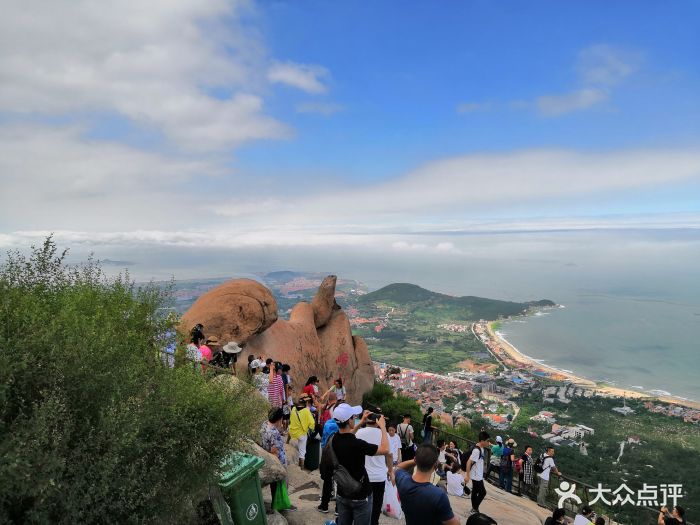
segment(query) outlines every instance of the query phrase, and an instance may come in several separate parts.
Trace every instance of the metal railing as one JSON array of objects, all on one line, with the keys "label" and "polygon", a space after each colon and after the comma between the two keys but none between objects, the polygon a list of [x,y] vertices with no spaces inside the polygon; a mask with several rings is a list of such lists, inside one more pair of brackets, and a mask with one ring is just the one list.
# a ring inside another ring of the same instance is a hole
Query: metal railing
[{"label": "metal railing", "polygon": [[[581,503],[575,503],[573,499],[568,499],[563,503],[568,515],[574,516],[581,505],[586,504],[595,499],[595,495],[599,492],[597,488],[587,483],[569,476],[553,474],[561,482],[565,481],[576,487],[575,494],[581,499]],[[441,428],[432,434],[433,445],[438,437],[448,442],[453,441],[465,453],[473,447],[476,443],[468,439],[449,432]],[[512,488],[512,493],[517,495],[526,497],[533,501],[537,501],[537,486],[529,487],[523,485],[518,475],[514,472]],[[547,508],[554,509],[556,505],[556,494],[553,489],[557,484],[550,483],[550,487],[547,492],[546,500]],[[640,506],[635,508],[645,511],[650,515],[648,525],[657,524],[659,510],[654,508]],[[484,479],[495,485],[500,487],[499,469],[489,469]],[[490,450],[487,450],[484,460],[486,469],[490,456]],[[606,524],[614,524],[613,518],[605,515]],[[692,523],[686,521],[686,525],[693,525]],[[633,525],[643,525],[638,522]]]}]

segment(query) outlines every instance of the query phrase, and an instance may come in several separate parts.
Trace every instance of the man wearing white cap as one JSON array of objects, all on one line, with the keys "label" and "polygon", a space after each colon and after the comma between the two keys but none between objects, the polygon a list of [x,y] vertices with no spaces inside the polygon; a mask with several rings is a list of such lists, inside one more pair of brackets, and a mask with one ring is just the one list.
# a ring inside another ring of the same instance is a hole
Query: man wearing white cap
[{"label": "man wearing white cap", "polygon": [[[384,417],[380,416],[377,420],[377,425],[381,433],[380,445],[372,444],[358,438],[354,435],[366,421],[372,412],[363,410],[361,406],[352,406],[346,403],[341,403],[333,411],[333,418],[337,422],[339,429],[338,433],[332,436],[323,455],[322,462],[327,464],[331,461],[327,449],[332,448],[330,452],[335,454],[338,464],[346,469],[352,477],[361,484],[361,488],[353,494],[346,494],[339,483],[337,488],[336,509],[338,516],[336,520],[337,525],[369,525],[371,519],[372,505],[372,493],[368,475],[365,466],[365,457],[385,455],[389,453],[389,444]],[[362,414],[361,420],[356,426],[354,418]]]}]

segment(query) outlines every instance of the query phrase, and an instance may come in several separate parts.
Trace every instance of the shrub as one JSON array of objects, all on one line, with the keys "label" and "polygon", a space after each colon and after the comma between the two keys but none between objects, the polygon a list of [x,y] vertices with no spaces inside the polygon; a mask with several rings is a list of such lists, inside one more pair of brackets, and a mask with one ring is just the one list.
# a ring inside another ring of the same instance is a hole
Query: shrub
[{"label": "shrub", "polygon": [[381,408],[383,413],[389,422],[397,423],[401,421],[401,416],[407,413],[411,414],[413,424],[422,421],[422,416],[420,408],[415,400],[400,394],[396,394],[391,386],[381,383],[375,382],[372,390],[364,395],[363,400],[363,407],[368,403]]},{"label": "shrub", "polygon": [[127,275],[108,280],[92,258],[80,266],[68,266],[50,237],[27,257],[11,251],[0,269],[0,480],[0,521],[73,523],[118,522],[187,522],[193,514],[195,500],[205,491],[223,458],[242,445],[244,439],[256,433],[264,416],[264,401],[251,394],[252,388],[243,382],[230,389],[207,379],[191,366],[168,368],[160,359],[160,350],[174,338],[175,319],[163,314],[170,294],[152,284],[137,288]]}]

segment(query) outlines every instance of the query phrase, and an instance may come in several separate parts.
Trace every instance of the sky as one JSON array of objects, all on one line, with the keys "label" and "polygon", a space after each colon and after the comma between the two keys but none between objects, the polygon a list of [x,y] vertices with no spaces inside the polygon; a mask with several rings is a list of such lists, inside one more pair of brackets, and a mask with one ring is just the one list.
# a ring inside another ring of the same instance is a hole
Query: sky
[{"label": "sky", "polygon": [[[8,2],[3,0],[0,27],[0,249],[23,249],[52,232],[59,244],[138,266],[145,276],[163,273],[160,267],[188,269],[199,250],[254,257],[275,253],[275,265],[285,266],[284,253],[301,266],[300,254],[394,254],[397,260],[415,256],[466,257],[473,236],[515,235],[533,254],[542,249],[542,235],[549,232],[613,232],[648,231],[647,241],[682,243],[682,257],[696,257],[700,243],[700,4],[692,0],[666,3],[648,1],[508,2],[364,2],[197,0],[94,2],[72,0]],[[501,242],[479,242],[480,250],[504,250]],[[547,250],[556,252],[558,244],[550,238]]]}]

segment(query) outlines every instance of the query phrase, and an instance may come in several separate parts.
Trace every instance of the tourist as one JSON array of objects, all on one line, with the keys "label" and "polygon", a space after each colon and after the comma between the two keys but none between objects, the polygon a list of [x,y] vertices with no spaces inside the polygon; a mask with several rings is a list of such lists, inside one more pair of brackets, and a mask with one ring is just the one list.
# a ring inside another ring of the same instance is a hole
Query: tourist
[{"label": "tourist", "polygon": [[501,485],[500,462],[502,454],[503,446],[503,441],[501,436],[497,436],[495,444],[491,446],[490,450],[490,454],[489,465],[485,477],[488,480],[490,473],[495,470],[499,476],[499,486]]},{"label": "tourist", "polygon": [[231,366],[231,354],[228,354],[222,351],[219,341],[216,337],[210,337],[207,341],[207,346],[213,351],[213,356],[209,362],[209,366],[214,366],[218,368],[225,369],[229,369]]},{"label": "tourist", "polygon": [[433,407],[429,407],[427,412],[423,418],[423,443],[425,444],[432,443],[432,437],[434,428],[432,425],[433,416],[432,415],[434,410]]},{"label": "tourist", "polygon": [[304,469],[304,461],[306,454],[307,443],[309,431],[314,430],[316,423],[310,409],[313,400],[305,394],[300,397],[296,406],[292,408],[289,427],[289,435],[291,439],[296,439],[297,443],[299,467]]},{"label": "tourist", "polygon": [[531,499],[534,495],[534,485],[535,481],[534,474],[534,460],[532,456],[533,451],[532,447],[528,445],[525,449],[525,453],[521,456],[520,461],[521,465],[520,482],[521,494]]},{"label": "tourist", "polygon": [[272,365],[269,373],[268,396],[268,400],[272,407],[277,408],[282,408],[286,401],[283,381],[281,374],[282,364],[277,362]]},{"label": "tourist", "polygon": [[303,392],[308,395],[315,399],[318,395],[318,384],[319,380],[316,376],[312,376],[308,378],[308,379],[303,388]]},{"label": "tourist", "polygon": [[186,356],[188,360],[196,363],[200,362],[202,357],[199,348],[205,341],[205,337],[203,333],[203,325],[197,324],[192,329],[190,333],[191,337],[190,342],[187,346],[186,351]]},{"label": "tourist", "polygon": [[[321,475],[323,481],[323,485],[320,504],[317,508],[321,513],[328,513],[328,504],[334,496],[333,493],[333,487],[334,483],[332,477],[325,476],[322,470]],[[333,416],[333,412],[336,406],[341,403],[337,403],[330,408],[330,417],[323,425],[321,444],[321,449],[324,450],[331,436],[338,432],[339,428],[337,423]]]},{"label": "tourist", "polygon": [[414,437],[414,430],[411,424],[411,415],[407,413],[403,417],[403,422],[397,426],[397,433],[401,442],[401,455],[402,461],[406,461],[415,458],[415,446],[413,441]]},{"label": "tourist", "polygon": [[553,512],[552,516],[548,517],[544,523],[544,525],[556,525],[566,523],[566,518],[565,509],[561,508],[556,508]]},{"label": "tourist", "polygon": [[225,344],[223,349],[226,356],[226,361],[230,366],[233,371],[233,375],[237,375],[236,367],[236,363],[238,360],[238,356],[243,350],[244,344],[239,344],[235,341],[230,341]]},{"label": "tourist", "polygon": [[470,454],[467,463],[465,478],[467,482],[471,479],[472,485],[471,499],[472,505],[471,513],[478,513],[480,505],[486,495],[486,490],[484,484],[484,448],[490,445],[488,441],[490,437],[487,432],[481,431],[478,438],[479,442],[475,445]]},{"label": "tourist", "polygon": [[660,525],[678,525],[686,523],[685,518],[685,509],[680,506],[674,506],[672,513],[669,513],[668,508],[664,506],[661,508],[657,523]]},{"label": "tourist", "polygon": [[389,445],[392,461],[393,466],[395,466],[401,461],[400,456],[401,444],[401,440],[397,434],[395,425],[391,424],[387,429],[389,437]]},{"label": "tourist", "polygon": [[265,372],[264,362],[259,359],[254,359],[249,365],[249,369],[251,376],[251,382],[256,389],[267,399],[267,389],[269,382],[269,370],[267,374]]},{"label": "tourist", "polygon": [[334,393],[331,392],[329,396],[327,401],[321,406],[319,417],[319,424],[322,428],[328,420],[332,418],[332,411],[335,406],[339,403]]},{"label": "tourist", "polygon": [[506,443],[502,450],[500,465],[500,475],[502,483],[501,488],[512,494],[513,465],[515,461],[515,448],[517,444],[511,437]]},{"label": "tourist", "polygon": [[214,353],[211,347],[218,347],[219,343],[217,338],[215,336],[211,336],[206,338],[205,344],[199,346],[199,350],[201,358],[200,360],[202,371],[205,372],[210,363],[214,357]]},{"label": "tourist", "polygon": [[[381,511],[384,496],[385,484],[388,478],[395,486],[393,463],[390,452],[383,456],[365,456],[365,469],[367,472],[372,492],[372,509],[370,525],[378,525],[378,521]],[[377,420],[382,415],[374,412],[367,417],[366,427],[357,431],[356,437],[368,443],[378,445],[381,443],[382,433],[377,424]]]},{"label": "tourist", "polygon": [[604,517],[598,516],[595,521],[595,525],[606,525],[606,521]]},{"label": "tourist", "polygon": [[336,395],[338,400],[344,401],[346,397],[346,389],[343,385],[342,378],[338,378],[334,381],[334,385],[330,388]]},{"label": "tourist", "polygon": [[[353,479],[360,483],[360,488],[354,493],[347,493],[345,488],[338,482],[336,501],[336,508],[338,516],[336,521],[337,525],[349,525],[353,523],[366,525],[370,522],[372,510],[372,491],[364,460],[366,456],[383,456],[389,453],[388,440],[384,417],[380,416],[377,420],[377,426],[381,433],[380,445],[368,443],[356,437],[355,432],[359,430],[359,426],[367,422],[370,411],[363,411],[361,406],[351,406],[346,403],[341,403],[333,410],[333,416],[339,428],[339,432],[332,436],[324,450],[321,462],[323,471],[333,472],[332,458],[334,454],[339,465],[344,467]],[[355,416],[362,414],[358,427],[355,424]]]},{"label": "tourist", "polygon": [[[465,485],[466,482],[465,473],[461,473],[460,464],[454,461],[450,470],[448,470],[446,475],[447,493],[454,496],[465,497]],[[466,492],[468,495],[470,491],[467,487]]]},{"label": "tourist", "polygon": [[[320,505],[317,507],[320,512],[324,513],[328,513],[328,505],[333,496],[333,487],[334,483],[332,477],[324,475],[324,471],[320,468],[323,485]],[[337,422],[332,416],[333,409],[331,412],[331,418],[327,420],[323,426],[321,445],[321,449],[324,450],[331,436],[337,433],[339,429]]]},{"label": "tourist", "polygon": [[292,378],[289,372],[290,372],[291,368],[289,364],[283,364],[281,374],[285,390],[285,395],[287,400],[288,410],[285,411],[287,416],[288,416],[292,406],[293,406],[293,401],[291,393],[292,389]]},{"label": "tourist", "polygon": [[583,505],[579,510],[579,513],[575,517],[573,525],[592,525],[592,519],[594,515],[593,511],[591,507],[587,505]]},{"label": "tourist", "polygon": [[447,453],[447,446],[444,439],[437,440],[438,456],[438,465],[436,471],[438,475],[441,479],[446,479],[446,464],[451,464],[455,462],[455,458]]},{"label": "tourist", "polygon": [[254,354],[250,354],[247,358],[248,363],[247,368],[248,374],[252,377],[253,374],[252,369],[252,362],[255,361],[255,357]]},{"label": "tourist", "polygon": [[[277,457],[282,465],[286,467],[287,463],[285,449],[282,437],[280,432],[280,428],[282,423],[282,411],[278,408],[272,408],[268,415],[268,421],[264,423],[261,432],[261,442],[262,448],[269,452]],[[274,501],[277,487],[277,482],[270,483],[271,501]],[[296,510],[296,507],[292,506],[288,510]]]},{"label": "tourist", "polygon": [[450,441],[447,449],[446,454],[453,457],[455,462],[461,466],[463,462],[463,457],[462,459],[463,453],[458,447],[455,441]]},{"label": "tourist", "polygon": [[542,458],[542,471],[539,475],[539,487],[537,501],[540,506],[546,507],[546,499],[549,487],[549,482],[552,471],[559,476],[560,474],[554,461],[554,446],[548,446],[545,453]]},{"label": "tourist", "polygon": [[[401,462],[398,466],[395,477],[402,508],[404,513],[407,525],[459,525],[459,519],[453,512],[447,495],[445,491],[433,485],[430,481],[436,467],[438,458],[438,450],[433,444],[423,444],[418,447],[414,459]],[[412,475],[407,471],[415,467]]]}]

